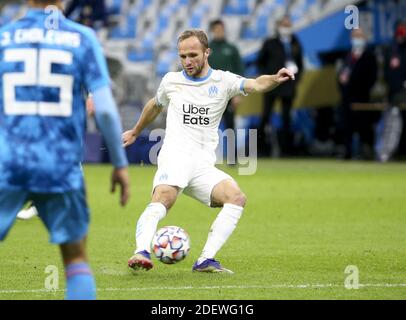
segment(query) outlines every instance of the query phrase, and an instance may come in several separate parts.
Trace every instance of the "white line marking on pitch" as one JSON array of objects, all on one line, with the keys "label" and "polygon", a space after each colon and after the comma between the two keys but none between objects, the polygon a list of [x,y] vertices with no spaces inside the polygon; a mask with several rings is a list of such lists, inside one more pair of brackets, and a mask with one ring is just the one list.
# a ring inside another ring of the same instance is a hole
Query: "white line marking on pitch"
[{"label": "white line marking on pitch", "polygon": [[[334,284],[301,284],[297,285],[291,284],[277,284],[265,286],[263,285],[240,286],[236,285],[214,286],[202,286],[198,287],[188,286],[170,287],[172,286],[164,287],[156,287],[122,288],[99,288],[96,290],[100,292],[115,291],[149,291],[172,290],[202,290],[225,289],[280,289],[286,288],[297,289],[340,288],[340,287],[344,288],[344,285]],[[64,289],[54,290],[37,289],[35,290],[0,290],[0,294],[27,293],[47,293],[64,292]],[[378,283],[374,284],[359,284],[359,288],[366,288],[370,287],[377,288],[398,288],[402,287],[406,288],[406,283],[397,284],[383,283]]]}]

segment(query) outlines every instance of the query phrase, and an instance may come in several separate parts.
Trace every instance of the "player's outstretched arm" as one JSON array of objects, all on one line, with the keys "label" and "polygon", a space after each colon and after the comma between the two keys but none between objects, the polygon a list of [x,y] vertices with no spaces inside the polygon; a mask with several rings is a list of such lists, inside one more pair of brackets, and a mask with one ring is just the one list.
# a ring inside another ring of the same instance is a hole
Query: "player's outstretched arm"
[{"label": "player's outstretched arm", "polygon": [[126,131],[122,134],[122,138],[123,146],[126,147],[134,143],[137,138],[144,128],[146,127],[155,120],[157,116],[161,113],[162,109],[156,102],[156,98],[151,98],[146,104],[143,109],[141,116],[136,124],[133,129]]},{"label": "player's outstretched arm", "polygon": [[290,80],[295,80],[294,74],[289,70],[283,67],[277,74],[273,75],[262,75],[255,79],[247,79],[244,84],[244,91],[247,93],[262,93],[270,91],[274,89],[281,84]]}]

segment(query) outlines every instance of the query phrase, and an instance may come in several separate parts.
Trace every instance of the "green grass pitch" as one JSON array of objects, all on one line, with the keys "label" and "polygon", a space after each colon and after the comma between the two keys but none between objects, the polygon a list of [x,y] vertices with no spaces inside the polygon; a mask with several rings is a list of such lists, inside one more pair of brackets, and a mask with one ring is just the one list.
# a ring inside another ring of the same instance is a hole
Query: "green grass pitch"
[{"label": "green grass pitch", "polygon": [[[191,267],[203,247],[211,224],[219,210],[209,208],[183,195],[160,225],[177,225],[186,229],[191,236],[192,246],[188,257],[177,265],[164,265],[156,260],[154,269],[133,274],[127,269],[127,259],[132,255],[136,220],[150,200],[150,192],[155,166],[132,166],[130,170],[132,181],[132,199],[125,209],[118,207],[118,196],[109,195],[110,166],[85,166],[89,202],[92,212],[92,218],[88,243],[90,262],[96,277],[99,299],[334,299],[406,299],[406,165],[399,163],[384,164],[361,162],[342,162],[330,160],[290,160],[272,161],[260,160],[256,174],[252,176],[238,176],[236,168],[221,167],[234,177],[248,197],[246,209],[236,230],[217,257],[224,266],[234,271],[235,275],[197,274],[191,272]],[[46,231],[39,218],[28,221],[18,221],[0,248],[0,299],[63,299],[64,276],[57,246],[49,245]],[[49,264],[59,267],[59,290],[51,292],[45,290],[45,269]],[[344,268],[354,264],[359,270],[359,289],[345,289],[344,282],[347,276]]]}]

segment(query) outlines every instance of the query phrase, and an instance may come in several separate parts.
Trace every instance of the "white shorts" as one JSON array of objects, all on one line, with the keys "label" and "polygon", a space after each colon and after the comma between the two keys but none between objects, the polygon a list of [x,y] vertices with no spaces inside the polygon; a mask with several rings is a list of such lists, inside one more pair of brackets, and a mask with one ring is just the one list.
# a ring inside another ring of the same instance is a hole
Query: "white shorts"
[{"label": "white shorts", "polygon": [[161,151],[158,158],[158,169],[154,178],[152,192],[158,185],[166,185],[177,186],[187,195],[199,201],[208,206],[211,206],[211,196],[213,188],[219,183],[224,180],[233,178],[229,175],[215,167],[213,159],[210,155],[204,154],[197,155],[197,154],[176,153],[164,152]]}]

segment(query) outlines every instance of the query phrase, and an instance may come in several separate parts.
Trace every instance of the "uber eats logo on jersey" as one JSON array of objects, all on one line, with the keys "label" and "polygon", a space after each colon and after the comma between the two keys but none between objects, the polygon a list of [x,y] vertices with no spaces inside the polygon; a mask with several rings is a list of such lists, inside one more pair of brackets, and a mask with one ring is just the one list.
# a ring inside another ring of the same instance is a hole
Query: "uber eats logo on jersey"
[{"label": "uber eats logo on jersey", "polygon": [[207,117],[209,109],[208,107],[198,107],[191,104],[185,105],[187,104],[183,104],[183,113],[184,111],[183,119],[183,123],[185,124],[200,125],[209,125],[210,123],[209,118],[204,116],[206,115]]}]

